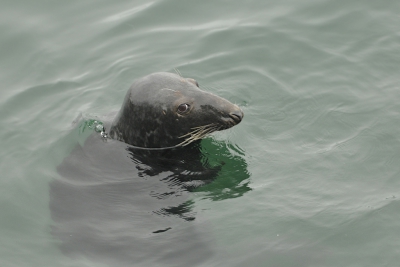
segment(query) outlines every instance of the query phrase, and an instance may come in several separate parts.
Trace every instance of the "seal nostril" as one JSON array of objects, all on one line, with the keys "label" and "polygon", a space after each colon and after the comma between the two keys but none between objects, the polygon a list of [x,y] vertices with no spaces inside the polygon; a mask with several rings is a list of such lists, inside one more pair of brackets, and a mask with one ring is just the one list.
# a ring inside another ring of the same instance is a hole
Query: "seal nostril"
[{"label": "seal nostril", "polygon": [[243,112],[241,110],[237,110],[232,112],[228,115],[237,123],[240,123],[243,117]]}]

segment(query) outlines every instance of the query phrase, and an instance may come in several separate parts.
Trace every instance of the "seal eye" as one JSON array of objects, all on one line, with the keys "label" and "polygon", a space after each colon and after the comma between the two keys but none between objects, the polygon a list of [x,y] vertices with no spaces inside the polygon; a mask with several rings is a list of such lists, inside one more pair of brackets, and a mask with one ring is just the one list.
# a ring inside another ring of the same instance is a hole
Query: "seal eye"
[{"label": "seal eye", "polygon": [[190,105],[185,103],[186,104],[182,104],[178,106],[178,110],[177,111],[182,114],[188,111],[189,111]]}]

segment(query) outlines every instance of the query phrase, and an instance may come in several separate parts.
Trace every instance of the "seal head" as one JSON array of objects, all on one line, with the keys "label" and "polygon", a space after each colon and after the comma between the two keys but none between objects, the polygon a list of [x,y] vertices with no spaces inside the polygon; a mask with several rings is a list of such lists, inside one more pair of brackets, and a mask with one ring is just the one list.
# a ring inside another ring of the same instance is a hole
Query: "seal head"
[{"label": "seal head", "polygon": [[202,138],[211,132],[227,129],[241,122],[244,114],[239,107],[225,99],[200,89],[198,84],[194,79],[181,77],[172,73],[154,73],[137,80],[130,88],[125,97],[122,107],[112,123],[109,134],[113,138],[134,146],[148,148],[161,148],[179,146],[184,146]]}]

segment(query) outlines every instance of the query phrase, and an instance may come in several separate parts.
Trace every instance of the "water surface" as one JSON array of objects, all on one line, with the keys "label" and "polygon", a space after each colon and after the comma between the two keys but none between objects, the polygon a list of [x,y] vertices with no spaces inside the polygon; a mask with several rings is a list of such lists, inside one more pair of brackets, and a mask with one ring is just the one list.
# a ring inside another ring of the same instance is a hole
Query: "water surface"
[{"label": "water surface", "polygon": [[61,252],[59,239],[51,233],[53,222],[49,206],[49,183],[59,177],[56,168],[71,152],[77,143],[83,143],[90,131],[83,132],[72,123],[81,114],[84,119],[98,118],[118,109],[130,84],[137,78],[153,72],[179,70],[183,76],[195,78],[203,88],[238,104],[246,115],[240,125],[205,140],[204,145],[210,153],[210,162],[227,161],[226,167],[212,183],[190,194],[196,219],[186,224],[202,234],[213,253],[198,266],[398,266],[400,241],[396,234],[400,231],[399,179],[400,167],[399,115],[400,111],[400,5],[395,0],[367,1],[203,1],[70,1],[66,2],[1,0],[0,23],[0,75],[1,148],[0,211],[0,266],[101,266],[105,264],[86,258],[71,258]]}]

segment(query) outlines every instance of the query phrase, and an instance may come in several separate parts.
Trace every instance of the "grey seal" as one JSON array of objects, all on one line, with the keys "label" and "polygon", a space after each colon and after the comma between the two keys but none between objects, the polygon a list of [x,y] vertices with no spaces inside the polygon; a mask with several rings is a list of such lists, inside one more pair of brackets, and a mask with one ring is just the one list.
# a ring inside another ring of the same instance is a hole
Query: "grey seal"
[{"label": "grey seal", "polygon": [[[237,155],[233,155],[225,145],[209,141],[208,145],[217,159],[228,163],[209,164],[209,156],[204,152],[200,139],[211,132],[227,129],[241,122],[244,114],[239,107],[220,97],[201,90],[195,80],[170,73],[155,73],[136,80],[126,94],[121,109],[104,120],[104,126],[109,138],[105,138],[98,133],[94,133],[87,138],[83,145],[77,144],[72,151],[57,168],[58,177],[50,182],[50,208],[53,221],[52,233],[60,242],[59,246],[63,253],[73,258],[83,257],[111,266],[196,266],[212,258],[214,254],[212,236],[207,228],[201,227],[193,222],[196,218],[191,192],[216,179],[225,166],[229,167],[229,173],[235,168],[235,173],[229,175],[229,179],[222,184],[223,188],[231,188],[233,198],[252,190],[243,181],[249,177],[245,160]],[[231,197],[229,195],[216,195],[215,199]]]}]

